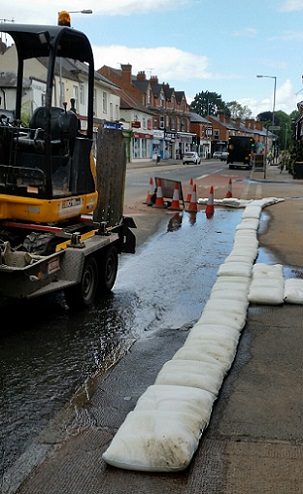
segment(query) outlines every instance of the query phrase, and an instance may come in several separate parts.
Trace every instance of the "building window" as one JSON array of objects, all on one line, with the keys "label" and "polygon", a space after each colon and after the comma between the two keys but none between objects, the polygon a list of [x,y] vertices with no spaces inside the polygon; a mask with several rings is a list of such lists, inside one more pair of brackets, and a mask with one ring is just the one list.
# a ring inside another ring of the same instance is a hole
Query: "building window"
[{"label": "building window", "polygon": [[171,120],[171,130],[176,130],[176,128],[175,117],[172,117]]},{"label": "building window", "polygon": [[116,105],[116,120],[119,120],[119,105]]},{"label": "building window", "polygon": [[95,88],[94,90],[93,106],[93,108],[94,114],[97,115],[97,93]]},{"label": "building window", "polygon": [[146,122],[146,118],[144,117],[142,117],[142,128],[145,129],[147,128]]},{"label": "building window", "polygon": [[65,88],[63,80],[62,82],[61,80],[60,96],[60,103],[63,104],[61,103],[65,102]]},{"label": "building window", "polygon": [[75,108],[78,109],[78,105],[79,93],[79,89],[77,85],[74,85],[73,88],[73,97],[75,100]]},{"label": "building window", "polygon": [[105,92],[101,93],[104,95],[102,97],[103,101],[103,113],[107,114],[107,93]]},{"label": "building window", "polygon": [[159,102],[160,106],[160,107],[164,107],[164,98],[165,100],[164,95],[161,91],[160,96],[160,104]]},{"label": "building window", "polygon": [[85,94],[84,85],[82,84],[80,84],[80,104],[83,105],[85,104]]},{"label": "building window", "polygon": [[160,116],[160,129],[164,129],[164,116]]},{"label": "building window", "polygon": [[151,101],[151,91],[149,87],[147,90],[147,105],[150,105]]},{"label": "building window", "polygon": [[219,139],[219,130],[218,129],[214,129],[214,139]]}]

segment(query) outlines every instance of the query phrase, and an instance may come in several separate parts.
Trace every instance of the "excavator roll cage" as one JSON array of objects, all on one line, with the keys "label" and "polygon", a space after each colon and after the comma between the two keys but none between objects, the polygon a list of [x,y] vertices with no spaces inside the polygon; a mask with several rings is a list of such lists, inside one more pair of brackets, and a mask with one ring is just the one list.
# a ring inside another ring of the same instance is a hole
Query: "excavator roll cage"
[{"label": "excavator roll cage", "polygon": [[[51,200],[64,197],[85,196],[90,195],[88,201],[95,206],[97,196],[91,154],[93,127],[94,62],[91,46],[85,34],[66,26],[24,25],[18,24],[1,24],[0,29],[12,37],[15,44],[18,58],[16,97],[14,115],[13,122],[0,112],[0,220],[10,216],[8,203],[13,203],[12,198],[5,204],[3,197],[11,196],[36,200]],[[81,128],[73,104],[69,111],[65,102],[62,109],[53,105],[55,72],[59,65],[58,57],[80,62],[85,65],[86,76],[88,80],[88,93],[85,119],[86,123],[84,132]],[[45,105],[37,108],[33,113],[28,128],[21,127],[21,113],[24,72],[24,65],[27,60],[40,57],[47,60]],[[27,218],[18,217],[17,199],[10,215],[22,220]],[[85,212],[89,212],[89,207],[84,207]],[[58,218],[49,218],[52,222]],[[38,218],[39,223],[45,218]]]}]

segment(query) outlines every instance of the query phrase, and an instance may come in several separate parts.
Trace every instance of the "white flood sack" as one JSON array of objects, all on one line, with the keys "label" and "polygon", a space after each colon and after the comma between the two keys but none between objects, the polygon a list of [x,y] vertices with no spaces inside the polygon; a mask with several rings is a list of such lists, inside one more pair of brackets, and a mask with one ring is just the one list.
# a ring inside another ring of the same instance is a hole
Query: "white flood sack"
[{"label": "white flood sack", "polygon": [[284,289],[284,302],[294,304],[303,304],[303,279],[295,278],[290,278],[292,279],[287,279],[285,280]]},{"label": "white flood sack", "polygon": [[246,218],[248,219],[243,219],[239,225],[237,225],[236,230],[236,231],[245,230],[258,230],[259,226],[259,219],[253,218]]},{"label": "white flood sack", "polygon": [[202,324],[197,322],[191,329],[187,338],[186,343],[193,339],[203,338],[205,337],[214,339],[215,342],[217,338],[228,339],[233,339],[238,340],[239,336],[239,332],[235,329],[221,325],[217,325],[209,324],[211,325]]},{"label": "white flood sack", "polygon": [[246,207],[242,215],[242,219],[252,218],[259,219],[262,211],[262,209],[261,205],[255,205],[251,204]]},{"label": "white flood sack", "polygon": [[248,278],[252,277],[251,276],[252,266],[250,265],[245,262],[237,261],[239,262],[235,262],[225,263],[221,264],[218,270],[217,275],[218,276],[242,276]]},{"label": "white flood sack", "polygon": [[[222,383],[225,372],[222,366],[209,362],[173,359],[164,364],[156,379],[155,384],[183,386],[196,387],[210,392],[217,396]],[[227,350],[223,350],[227,353]]]},{"label": "white flood sack", "polygon": [[226,276],[222,275],[217,278],[215,282],[211,291],[211,294],[219,290],[224,290],[229,291],[233,293],[239,290],[244,291],[242,292],[248,293],[251,281],[251,278],[241,276],[237,277]]},{"label": "white flood sack", "polygon": [[[199,319],[190,332],[182,348],[177,351],[171,360],[165,363],[158,374],[154,385],[149,387],[138,401],[134,411],[129,413],[102,457],[109,464],[123,469],[162,472],[180,471],[187,468],[198,446],[201,435],[209,423],[212,407],[222,385],[224,377],[232,365],[236,352],[241,330],[245,327],[249,297],[253,297],[252,280],[256,282],[256,290],[264,304],[265,296],[273,292],[275,283],[281,288],[281,270],[276,268],[269,269],[260,267],[253,270],[258,251],[257,231],[259,224],[258,214],[265,206],[280,201],[275,198],[241,202],[232,198],[223,200],[226,206],[237,207],[246,207],[240,224],[236,230],[233,249],[225,263],[220,266],[210,298]],[[257,285],[257,281],[261,281],[261,287]],[[282,274],[284,297],[284,282]]]},{"label": "white flood sack", "polygon": [[284,303],[284,282],[283,267],[281,264],[269,265],[260,263],[253,266],[252,279],[248,296],[249,303],[273,305],[278,305]]},{"label": "white flood sack", "polygon": [[203,312],[198,322],[205,324],[214,324],[232,328],[241,331],[245,325],[246,319],[246,313],[241,314],[239,313],[235,313],[227,312],[223,310],[222,311],[218,310],[208,310]]},{"label": "white flood sack", "polygon": [[168,472],[184,470],[188,466],[197,447],[205,425],[202,414],[198,416],[192,413],[184,413],[177,410],[135,410],[128,414],[124,422],[120,427],[107,450],[103,454],[103,459],[110,465],[124,469],[153,472]]}]

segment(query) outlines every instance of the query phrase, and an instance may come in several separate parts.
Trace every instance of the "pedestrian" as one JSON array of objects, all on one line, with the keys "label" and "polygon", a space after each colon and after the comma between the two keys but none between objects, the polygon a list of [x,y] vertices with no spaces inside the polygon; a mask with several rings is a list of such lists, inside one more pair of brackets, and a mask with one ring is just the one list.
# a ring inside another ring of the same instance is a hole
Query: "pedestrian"
[{"label": "pedestrian", "polygon": [[286,164],[287,156],[285,152],[283,151],[282,150],[280,161],[280,173],[282,173],[282,171],[283,171]]}]

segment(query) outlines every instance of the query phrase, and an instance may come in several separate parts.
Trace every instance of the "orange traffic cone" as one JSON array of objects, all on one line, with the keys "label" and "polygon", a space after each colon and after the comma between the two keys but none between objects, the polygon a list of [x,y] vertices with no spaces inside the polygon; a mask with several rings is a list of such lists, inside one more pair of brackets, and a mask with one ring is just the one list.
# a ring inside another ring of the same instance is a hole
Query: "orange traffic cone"
[{"label": "orange traffic cone", "polygon": [[175,184],[175,186],[173,196],[173,198],[170,206],[168,209],[172,210],[176,210],[180,211],[183,209],[180,207],[179,192],[179,186],[177,181]]},{"label": "orange traffic cone", "polygon": [[157,191],[155,204],[152,206],[155,207],[162,208],[166,208],[166,206],[164,202],[163,196],[161,183],[161,179],[158,179],[157,186]]},{"label": "orange traffic cone", "polygon": [[153,179],[154,178],[150,177],[149,186],[149,191],[145,202],[143,203],[145,204],[149,204],[153,195],[154,191],[154,186]]},{"label": "orange traffic cone", "polygon": [[211,186],[210,191],[208,202],[206,207],[205,211],[207,218],[211,218],[213,216],[214,212],[214,191],[213,186]]},{"label": "orange traffic cone", "polygon": [[194,184],[193,187],[193,191],[191,195],[190,203],[188,209],[185,211],[192,212],[196,212],[198,211],[196,197],[196,184]]},{"label": "orange traffic cone", "polygon": [[191,211],[189,214],[189,222],[192,226],[193,225],[196,223],[197,212],[195,211]]},{"label": "orange traffic cone", "polygon": [[229,181],[228,190],[225,197],[227,198],[231,198],[233,197],[232,194],[232,180],[230,179]]},{"label": "orange traffic cone", "polygon": [[193,191],[193,180],[191,177],[189,185],[189,193],[188,191],[186,202],[190,202],[192,193]]}]

